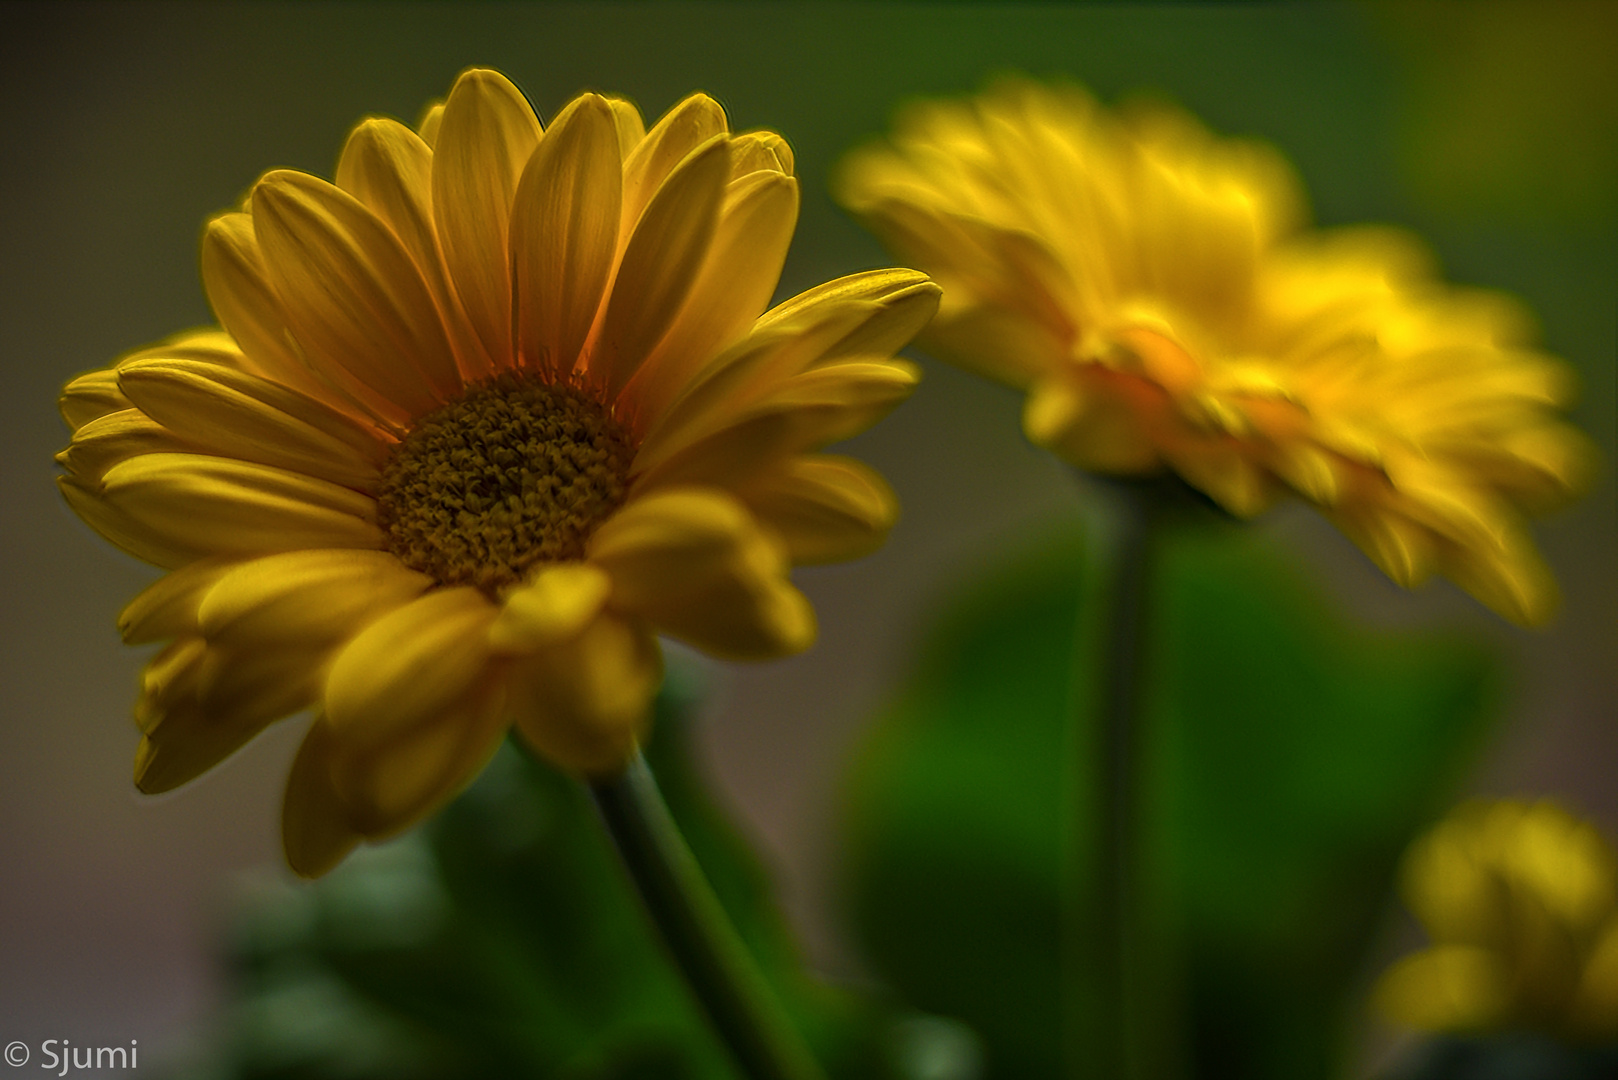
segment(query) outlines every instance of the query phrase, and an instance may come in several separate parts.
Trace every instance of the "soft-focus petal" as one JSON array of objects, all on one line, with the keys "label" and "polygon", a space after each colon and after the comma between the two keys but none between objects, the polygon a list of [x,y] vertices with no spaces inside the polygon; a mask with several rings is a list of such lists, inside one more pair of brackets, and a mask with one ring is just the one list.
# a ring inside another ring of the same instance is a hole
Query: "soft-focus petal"
[{"label": "soft-focus petal", "polygon": [[876,471],[853,459],[829,456],[796,457],[778,471],[761,475],[738,492],[758,520],[782,539],[795,565],[850,560],[870,554],[881,546],[898,515],[898,503],[891,489]]},{"label": "soft-focus petal", "polygon": [[117,626],[124,643],[133,645],[198,634],[198,612],[208,592],[234,564],[223,560],[202,560],[165,575],[133,599],[120,614]]},{"label": "soft-focus petal", "polygon": [[590,560],[612,576],[611,608],[642,616],[660,630],[724,657],[767,658],[800,652],[812,643],[816,630],[812,607],[789,581],[787,555],[762,534],[753,518],[733,497],[709,489],[674,489],[637,500],[601,527],[590,544]]},{"label": "soft-focus petal", "polygon": [[310,728],[294,760],[284,794],[282,818],[283,847],[289,866],[305,879],[319,877],[333,868],[363,839],[347,822],[347,811],[337,795],[331,779],[331,739],[328,725],[318,717]]},{"label": "soft-focus petal", "polygon": [[662,674],[661,654],[653,635],[640,624],[605,614],[594,619],[576,635],[515,664],[509,678],[507,706],[514,726],[536,751],[565,768],[585,775],[608,774],[620,768],[633,754],[650,718],[650,707]]},{"label": "soft-focus petal", "polygon": [[601,609],[611,592],[611,580],[603,570],[587,563],[563,563],[545,566],[528,582],[512,591],[507,597],[490,631],[489,646],[499,653],[531,653],[576,635]]},{"label": "soft-focus petal", "polygon": [[431,578],[404,567],[393,554],[381,551],[309,549],[282,553],[241,563],[220,578],[200,605],[197,615],[199,631],[211,641],[238,642],[244,649],[281,642],[338,641],[356,632],[368,622],[411,601],[431,585]]}]

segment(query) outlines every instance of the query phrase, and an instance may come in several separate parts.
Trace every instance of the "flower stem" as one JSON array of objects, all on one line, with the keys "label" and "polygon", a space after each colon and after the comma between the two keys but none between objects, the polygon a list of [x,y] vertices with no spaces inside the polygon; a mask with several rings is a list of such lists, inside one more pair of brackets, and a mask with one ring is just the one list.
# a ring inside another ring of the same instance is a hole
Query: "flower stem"
[{"label": "flower stem", "polygon": [[643,757],[638,754],[620,774],[591,781],[590,790],[602,820],[615,845],[654,925],[716,1032],[747,1080],[823,1080],[823,1073],[786,1017],[684,841]]},{"label": "flower stem", "polygon": [[[1081,615],[1074,653],[1075,672],[1068,716],[1069,805],[1063,909],[1065,1041],[1069,1076],[1129,1080],[1158,1075],[1162,1056],[1152,1044],[1169,1033],[1149,1030],[1161,1003],[1149,1001],[1157,944],[1143,939],[1151,885],[1143,880],[1141,811],[1146,737],[1142,704],[1147,619],[1157,531],[1157,494],[1144,484],[1108,483],[1114,510],[1110,543],[1105,554],[1099,643]],[[1085,663],[1098,663],[1095,683],[1077,677]]]}]

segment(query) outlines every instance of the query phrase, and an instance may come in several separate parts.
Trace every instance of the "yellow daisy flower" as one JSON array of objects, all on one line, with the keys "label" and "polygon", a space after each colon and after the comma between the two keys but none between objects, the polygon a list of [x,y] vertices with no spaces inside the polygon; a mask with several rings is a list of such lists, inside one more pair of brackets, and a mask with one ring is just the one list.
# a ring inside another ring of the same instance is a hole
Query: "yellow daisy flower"
[{"label": "yellow daisy flower", "polygon": [[1548,801],[1532,805],[1507,801],[1465,804],[1412,847],[1405,860],[1402,885],[1406,903],[1432,937],[1432,946],[1401,960],[1382,977],[1374,993],[1378,1006],[1393,1020],[1418,1029],[1462,1033],[1533,1030],[1568,1038],[1599,1040],[1618,1037],[1618,858],[1596,829]]},{"label": "yellow daisy flower", "polygon": [[840,198],[893,248],[944,285],[943,307],[921,342],[942,357],[1028,391],[1024,420],[1027,436],[1081,468],[1120,475],[1172,470],[1236,515],[1255,516],[1287,491],[1313,502],[1403,586],[1442,572],[1516,622],[1540,623],[1554,607],[1555,587],[1528,534],[1524,513],[1546,509],[1578,486],[1591,457],[1586,442],[1557,415],[1573,389],[1566,367],[1529,347],[1526,320],[1502,297],[1442,285],[1416,241],[1387,229],[1304,234],[1303,194],[1283,158],[1261,144],[1216,138],[1183,113],[1155,105],[1106,113],[1083,90],[1011,81],[971,101],[920,104],[904,115],[890,141],[851,154],[838,179]]},{"label": "yellow daisy flower", "polygon": [[499,73],[470,69],[415,130],[388,119],[363,120],[342,150],[335,184],[289,169],[265,174],[240,209],[211,220],[202,243],[203,283],[222,328],[187,333],[70,382],[61,409],[74,432],[60,485],[71,507],[113,544],[172,571],[127,606],[119,625],[128,643],[171,642],[147,666],[135,715],[143,733],[134,774],[143,792],[167,791],[211,768],[274,720],[313,706],[318,714],[291,770],[282,821],[288,860],[300,874],[323,874],[358,842],[397,833],[445,802],[479,770],[511,724],[549,759],[582,774],[613,772],[633,754],[661,673],[658,633],[728,658],[772,658],[804,650],[816,635],[813,609],[788,579],[791,564],[856,558],[880,545],[896,514],[891,490],[868,466],[813,451],[866,428],[912,391],[918,371],[894,355],[934,313],[939,289],[913,270],[866,272],[818,287],[768,310],[796,220],[799,196],[788,145],[773,132],[730,133],[721,106],[700,93],[681,102],[648,131],[630,103],[589,93],[574,99],[544,131],[525,97]]}]

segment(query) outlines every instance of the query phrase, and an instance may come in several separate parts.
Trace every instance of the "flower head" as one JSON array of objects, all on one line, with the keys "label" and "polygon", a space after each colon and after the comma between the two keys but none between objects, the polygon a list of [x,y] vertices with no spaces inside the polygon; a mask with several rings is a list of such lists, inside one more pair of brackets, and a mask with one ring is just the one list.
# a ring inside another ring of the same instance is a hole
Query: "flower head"
[{"label": "flower head", "polygon": [[1507,801],[1465,804],[1409,849],[1402,873],[1406,903],[1433,939],[1429,948],[1402,959],[1384,975],[1375,992],[1379,1006],[1394,1020],[1422,1030],[1477,1033],[1508,1030],[1534,1030],[1565,1037],[1602,1040],[1618,1037],[1618,857],[1592,826],[1547,801],[1531,805]]},{"label": "flower head", "polygon": [[694,94],[648,130],[629,102],[585,93],[543,129],[522,93],[495,71],[468,70],[415,130],[388,119],[366,119],[347,140],[333,184],[296,171],[271,171],[239,209],[210,221],[202,246],[203,283],[222,328],[185,333],[69,383],[61,407],[74,433],[60,486],[73,509],[114,544],[172,571],[130,604],[119,623],[127,642],[170,642],[147,666],[135,715],[143,732],[135,780],[148,793],[176,787],[210,768],[274,720],[312,706],[318,714],[291,770],[283,817],[288,858],[300,873],[323,873],[360,840],[395,834],[445,801],[479,770],[509,726],[566,769],[610,772],[632,755],[660,676],[659,633],[728,658],[772,658],[805,649],[816,635],[813,609],[787,576],[793,563],[850,559],[878,547],[896,514],[890,489],[864,464],[814,452],[871,424],[910,392],[918,373],[893,355],[933,314],[938,288],[912,270],[873,271],[823,285],[768,310],[799,207],[790,148],[773,132],[733,134],[714,100]]},{"label": "flower head", "polygon": [[1577,486],[1590,458],[1586,442],[1557,415],[1573,389],[1565,366],[1527,346],[1526,320],[1502,297],[1442,285],[1416,241],[1387,229],[1306,234],[1300,187],[1280,155],[1257,143],[1215,138],[1188,116],[1160,105],[1106,113],[1078,88],[1049,88],[1014,80],[970,101],[919,104],[901,120],[890,142],[859,150],[844,163],[840,197],[892,247],[944,285],[943,307],[922,342],[941,356],[1028,391],[1023,425],[1030,438],[1082,468],[1116,475],[1174,471],[1236,515],[1255,516],[1288,491],[1317,505],[1395,579],[1408,587],[1440,571],[1515,621],[1541,622],[1554,607],[1555,586],[1529,538],[1524,514],[1551,506]]}]

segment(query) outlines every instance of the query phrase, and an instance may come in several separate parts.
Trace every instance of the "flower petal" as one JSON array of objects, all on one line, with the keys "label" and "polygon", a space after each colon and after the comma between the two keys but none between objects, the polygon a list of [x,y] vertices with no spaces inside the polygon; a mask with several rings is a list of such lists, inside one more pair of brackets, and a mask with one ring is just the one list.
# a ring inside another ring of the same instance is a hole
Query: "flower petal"
[{"label": "flower petal", "polygon": [[282,824],[283,846],[288,863],[295,873],[306,878],[319,877],[335,867],[363,838],[347,824],[347,813],[331,781],[331,760],[332,744],[329,728],[322,718],[317,718],[310,728],[292,764],[283,801]]},{"label": "flower petal", "polygon": [[729,167],[728,141],[718,135],[682,161],[655,193],[628,241],[611,290],[596,349],[588,368],[591,381],[604,390],[610,400],[615,397],[666,333],[690,291],[714,237]]},{"label": "flower petal", "polygon": [[703,365],[726,346],[741,338],[766,306],[777,285],[797,219],[799,198],[797,180],[774,172],[759,172],[732,186],[727,195],[707,258],[670,330],[647,359],[626,392],[639,416],[657,417]]},{"label": "flower petal", "polygon": [[488,682],[489,659],[488,630],[497,615],[494,605],[476,588],[460,587],[431,591],[376,621],[349,641],[334,662],[325,688],[325,711],[344,760],[380,754],[387,743],[403,735],[432,725],[473,698],[480,684]]},{"label": "flower petal", "polygon": [[139,559],[167,569],[177,568],[211,555],[186,534],[159,535],[135,520],[121,508],[109,502],[100,487],[72,476],[57,476],[58,487],[69,507],[88,525],[110,543]]},{"label": "flower petal", "polygon": [[275,289],[292,332],[314,369],[330,378],[336,368],[400,409],[409,417],[417,417],[458,395],[462,379],[439,315],[418,267],[390,228],[351,195],[320,179],[290,170],[276,170],[259,181],[252,193],[254,228],[264,256],[266,276]]},{"label": "flower petal", "polygon": [[224,560],[203,560],[169,573],[139,594],[119,613],[118,628],[124,644],[136,645],[198,633],[198,611],[209,590],[235,564]]},{"label": "flower petal", "polygon": [[385,742],[356,749],[335,728],[331,767],[333,788],[345,808],[348,823],[368,840],[380,840],[401,832],[452,799],[482,770],[499,746],[508,725],[499,684],[478,687],[433,718],[411,730],[398,732]]},{"label": "flower petal", "polygon": [[432,163],[433,216],[449,275],[468,318],[486,352],[497,365],[508,363],[513,354],[508,228],[518,181],[541,139],[541,127],[529,103],[507,78],[488,69],[469,69],[458,78],[444,106]]},{"label": "flower petal", "polygon": [[513,269],[519,351],[524,365],[562,380],[571,374],[594,324],[615,260],[620,211],[622,171],[617,129],[612,106],[600,95],[586,94],[574,99],[555,120],[529,162],[516,191],[510,229],[510,261]]},{"label": "flower petal", "polygon": [[544,566],[533,579],[510,593],[490,630],[490,647],[499,653],[531,653],[577,634],[602,608],[611,590],[610,578],[599,568],[586,563],[563,563]]},{"label": "flower petal", "polygon": [[898,503],[890,487],[875,470],[853,459],[833,456],[797,457],[778,470],[758,477],[737,493],[763,524],[784,539],[791,562],[798,565],[848,560],[867,556],[883,544],[898,515]]},{"label": "flower petal", "polygon": [[99,483],[106,472],[121,461],[144,454],[163,452],[189,452],[206,449],[184,440],[138,409],[132,408],[108,414],[87,423],[76,432],[68,448],[55,456],[55,460],[77,478],[92,485]]},{"label": "flower petal", "polygon": [[104,477],[101,498],[135,528],[137,541],[200,555],[255,555],[302,548],[381,548],[382,536],[374,522],[375,504],[369,497],[327,482],[260,465],[194,454],[154,453],[130,459],[111,468]]},{"label": "flower petal", "polygon": [[662,657],[654,636],[644,626],[602,613],[570,639],[516,663],[509,677],[507,709],[517,730],[537,752],[567,770],[586,775],[606,774],[620,768],[632,756],[651,719],[651,704],[662,675]]},{"label": "flower petal", "polygon": [[124,363],[119,369],[120,387],[142,412],[169,430],[190,449],[277,467],[365,491],[375,490],[391,444],[345,414],[287,387],[227,367],[184,360],[144,360]]},{"label": "flower petal", "polygon": [[706,94],[696,93],[684,99],[667,112],[636,146],[625,162],[622,219],[619,232],[622,243],[630,236],[650,200],[675,168],[701,145],[729,129],[722,106]]},{"label": "flower petal", "polygon": [[262,647],[283,642],[337,642],[357,632],[374,619],[409,602],[432,585],[431,578],[403,566],[394,555],[382,551],[316,549],[285,552],[238,564],[217,582],[200,605],[197,616],[199,630],[210,642],[239,643],[243,648]]},{"label": "flower petal", "polygon": [[643,474],[636,483],[645,491],[687,484],[734,487],[788,456],[814,450],[863,431],[908,397],[920,378],[919,369],[905,361],[892,360],[884,362],[845,362],[812,369],[790,379],[717,431],[695,439]]},{"label": "flower petal", "polygon": [[619,142],[620,158],[626,162],[646,134],[643,120],[639,111],[633,103],[625,99],[609,95],[605,98],[612,110]]},{"label": "flower petal", "polygon": [[129,402],[118,388],[116,371],[110,367],[86,373],[68,382],[59,398],[59,409],[64,420],[72,431],[76,432],[85,425],[103,416],[132,408]]},{"label": "flower petal", "polygon": [[433,150],[423,138],[395,120],[371,117],[355,128],[343,150],[336,173],[336,185],[354,195],[392,229],[416,263],[436,303],[464,381],[475,381],[491,374],[494,366],[468,320],[446,270],[433,223],[432,188]]},{"label": "flower petal", "polygon": [[730,496],[711,489],[687,488],[660,492],[634,501],[601,526],[590,542],[589,556],[612,577],[611,609],[643,616],[660,630],[722,657],[755,659],[777,657],[801,651],[813,642],[816,630],[812,607],[789,581],[786,554],[765,537],[748,511]]},{"label": "flower petal", "polygon": [[329,650],[322,648],[238,649],[209,646],[188,655],[186,671],[147,681],[136,707],[136,718],[145,733],[136,756],[135,777],[137,788],[148,794],[157,794],[185,784],[224,760],[273,722],[307,707],[315,701]]}]

